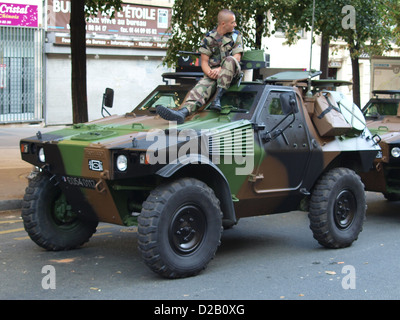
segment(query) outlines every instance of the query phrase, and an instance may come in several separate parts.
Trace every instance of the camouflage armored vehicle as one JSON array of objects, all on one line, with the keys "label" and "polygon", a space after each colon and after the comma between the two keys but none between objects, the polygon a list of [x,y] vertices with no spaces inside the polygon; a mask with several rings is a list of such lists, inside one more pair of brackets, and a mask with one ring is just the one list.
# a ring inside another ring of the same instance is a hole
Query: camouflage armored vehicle
[{"label": "camouflage armored vehicle", "polygon": [[[364,187],[357,173],[369,171],[379,149],[367,127],[357,128],[344,121],[331,92],[319,91],[313,96],[304,95],[308,73],[284,73],[262,82],[244,82],[234,86],[222,97],[222,112],[208,110],[207,106],[190,117],[181,125],[161,119],[155,112],[155,107],[161,104],[175,109],[181,105],[192,84],[160,85],[130,113],[119,116],[113,115],[89,123],[79,124],[49,133],[39,133],[20,141],[22,159],[40,168],[41,172],[32,180],[26,190],[22,214],[26,231],[35,243],[48,250],[63,250],[76,248],[89,240],[99,222],[128,226],[138,226],[138,244],[144,261],[153,271],[167,278],[194,276],[204,269],[215,254],[224,228],[230,228],[246,217],[287,212],[300,209],[309,210],[310,226],[315,238],[321,245],[331,248],[349,247],[361,232],[366,208]],[[110,106],[113,92],[107,89],[104,98],[105,104]],[[326,109],[318,111],[316,105]]]},{"label": "camouflage armored vehicle", "polygon": [[362,110],[367,122],[367,126],[371,132],[379,137],[379,144],[382,148],[374,162],[374,169],[367,173],[362,173],[362,178],[364,182],[366,190],[380,192],[390,201],[396,201],[400,200],[400,90],[375,90],[372,97]]}]

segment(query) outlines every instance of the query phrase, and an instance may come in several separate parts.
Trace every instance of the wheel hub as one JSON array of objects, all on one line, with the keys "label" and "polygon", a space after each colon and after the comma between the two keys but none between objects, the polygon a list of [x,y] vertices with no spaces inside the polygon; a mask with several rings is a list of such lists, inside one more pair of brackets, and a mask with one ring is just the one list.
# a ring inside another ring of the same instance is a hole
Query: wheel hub
[{"label": "wheel hub", "polygon": [[336,198],[334,212],[335,223],[337,227],[343,230],[348,228],[352,223],[357,209],[356,200],[354,195],[351,191],[347,190],[342,190]]},{"label": "wheel hub", "polygon": [[198,207],[193,205],[186,205],[178,209],[173,218],[169,231],[169,238],[175,252],[182,254],[188,254],[196,250],[200,244],[203,238],[206,227],[204,215]]},{"label": "wheel hub", "polygon": [[76,215],[72,210],[72,208],[68,203],[64,194],[61,194],[57,200],[55,200],[53,210],[55,222],[58,224],[69,224],[75,221],[77,216]]}]

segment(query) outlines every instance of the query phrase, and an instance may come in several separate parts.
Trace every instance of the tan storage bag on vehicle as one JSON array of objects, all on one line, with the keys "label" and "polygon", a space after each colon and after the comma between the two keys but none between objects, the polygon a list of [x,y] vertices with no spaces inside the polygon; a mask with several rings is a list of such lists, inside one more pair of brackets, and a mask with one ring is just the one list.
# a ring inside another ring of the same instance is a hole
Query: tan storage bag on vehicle
[{"label": "tan storage bag on vehicle", "polygon": [[346,120],[340,110],[336,102],[333,98],[330,93],[326,92],[320,92],[315,95],[316,99],[315,102],[315,108],[313,118],[313,122],[317,129],[320,136],[337,136],[345,134],[350,131],[352,127]]}]

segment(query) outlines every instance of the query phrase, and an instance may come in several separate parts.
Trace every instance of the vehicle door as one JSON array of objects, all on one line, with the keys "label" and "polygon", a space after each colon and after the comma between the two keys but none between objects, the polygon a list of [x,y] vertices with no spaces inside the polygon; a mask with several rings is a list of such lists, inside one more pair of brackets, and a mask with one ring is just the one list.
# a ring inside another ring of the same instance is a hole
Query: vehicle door
[{"label": "vehicle door", "polygon": [[302,109],[299,106],[300,101],[294,91],[272,89],[269,93],[256,119],[261,128],[258,132],[258,138],[264,152],[259,161],[256,173],[252,176],[254,190],[258,193],[262,193],[297,190],[301,186],[307,166],[308,161],[310,154],[310,145]]}]

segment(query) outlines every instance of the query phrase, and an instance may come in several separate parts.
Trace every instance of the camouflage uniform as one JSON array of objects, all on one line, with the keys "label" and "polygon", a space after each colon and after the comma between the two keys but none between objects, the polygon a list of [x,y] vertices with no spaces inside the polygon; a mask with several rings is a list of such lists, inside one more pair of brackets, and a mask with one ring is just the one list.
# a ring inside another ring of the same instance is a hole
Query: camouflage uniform
[{"label": "camouflage uniform", "polygon": [[217,87],[228,89],[236,76],[238,76],[241,71],[239,62],[232,56],[243,51],[243,42],[241,34],[235,30],[231,33],[228,33],[221,37],[217,32],[215,29],[206,34],[206,36],[203,40],[203,44],[199,50],[201,53],[210,57],[209,62],[209,66],[213,69],[218,67],[222,67],[217,80],[209,78],[206,74],[189,93],[186,101],[180,108],[186,108],[191,112],[193,112],[206,103],[215,92]]}]

